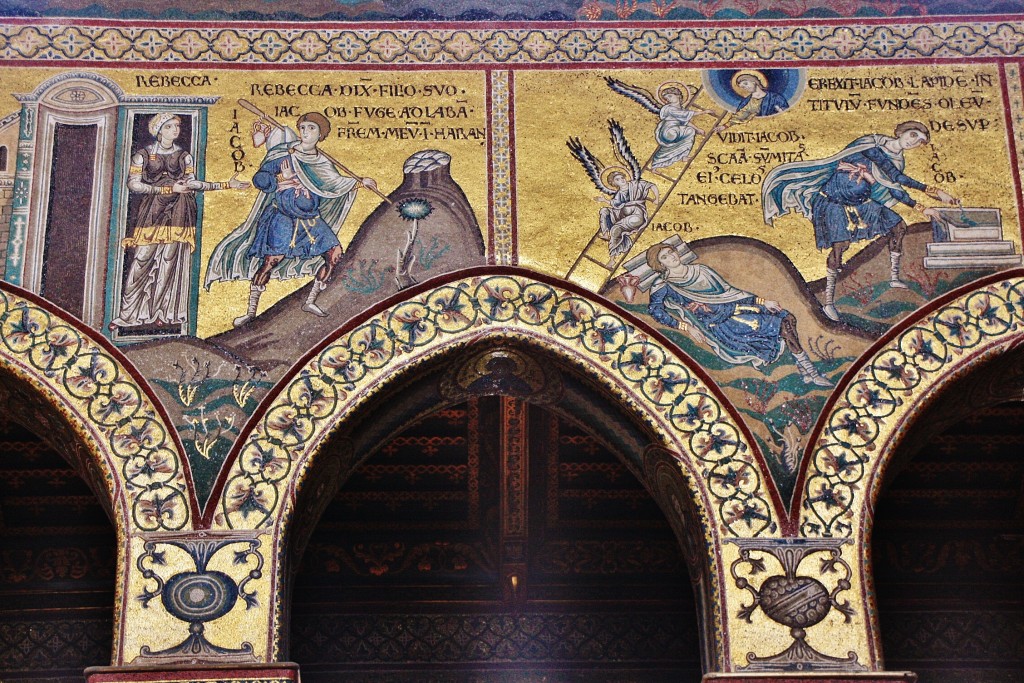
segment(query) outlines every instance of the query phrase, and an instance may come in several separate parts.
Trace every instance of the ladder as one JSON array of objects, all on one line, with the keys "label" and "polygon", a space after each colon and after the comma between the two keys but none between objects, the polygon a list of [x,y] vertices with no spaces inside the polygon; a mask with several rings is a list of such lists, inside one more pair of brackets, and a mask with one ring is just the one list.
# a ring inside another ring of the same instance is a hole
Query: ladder
[{"label": "ladder", "polygon": [[[704,136],[700,138],[694,149],[675,178],[668,176],[649,168],[655,150],[643,165],[641,170],[648,171],[672,183],[665,192],[660,194],[659,201],[648,215],[648,221],[631,237],[634,247],[655,217],[665,204],[704,146],[714,133],[714,128],[718,127],[730,112],[724,110],[718,117],[714,125],[707,130]],[[618,256],[614,262],[610,263],[605,259],[596,258],[590,254],[593,247],[602,242],[599,228],[594,234],[566,273],[563,279],[570,280],[584,261],[588,261],[608,272],[596,290],[599,292],[604,288],[621,265],[629,256],[632,249]],[[687,103],[687,107],[698,97],[703,87],[697,89]]]}]

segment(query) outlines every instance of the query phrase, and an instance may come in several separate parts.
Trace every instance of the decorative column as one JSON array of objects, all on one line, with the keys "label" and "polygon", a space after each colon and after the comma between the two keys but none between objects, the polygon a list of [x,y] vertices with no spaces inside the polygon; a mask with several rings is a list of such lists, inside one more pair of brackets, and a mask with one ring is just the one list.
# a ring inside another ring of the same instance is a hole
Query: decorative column
[{"label": "decorative column", "polygon": [[24,265],[26,233],[28,226],[34,164],[35,133],[38,104],[26,103],[22,105],[15,168],[12,209],[5,276],[6,281],[16,285],[22,285],[22,274]]}]

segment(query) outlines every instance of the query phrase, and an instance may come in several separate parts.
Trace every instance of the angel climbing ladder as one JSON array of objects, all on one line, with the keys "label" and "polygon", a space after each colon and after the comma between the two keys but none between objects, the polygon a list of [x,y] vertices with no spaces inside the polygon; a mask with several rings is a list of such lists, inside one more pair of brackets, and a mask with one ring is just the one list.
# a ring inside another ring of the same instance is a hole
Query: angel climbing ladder
[{"label": "angel climbing ladder", "polygon": [[[676,82],[666,82],[660,86],[656,95],[640,87],[631,85],[610,77],[605,78],[608,87],[660,117],[654,132],[657,147],[644,164],[639,164],[630,148],[620,125],[614,122],[608,122],[616,158],[621,165],[606,166],[574,137],[567,143],[573,155],[582,165],[599,191],[606,196],[597,198],[610,206],[601,209],[598,229],[565,275],[569,280],[585,260],[594,263],[607,271],[602,288],[625,259],[629,252],[688,170],[693,160],[713,133],[721,124],[728,112],[718,113],[695,106],[695,100],[702,90]],[[642,178],[643,171],[649,171],[671,183],[667,192],[659,193],[657,186]],[[608,242],[609,260],[603,260],[595,257],[591,251],[600,240]],[[691,120],[701,115],[716,116],[715,124],[705,130],[694,125]],[[679,168],[677,173],[668,175],[671,167]],[[646,206],[650,201],[654,205],[652,211]]]}]

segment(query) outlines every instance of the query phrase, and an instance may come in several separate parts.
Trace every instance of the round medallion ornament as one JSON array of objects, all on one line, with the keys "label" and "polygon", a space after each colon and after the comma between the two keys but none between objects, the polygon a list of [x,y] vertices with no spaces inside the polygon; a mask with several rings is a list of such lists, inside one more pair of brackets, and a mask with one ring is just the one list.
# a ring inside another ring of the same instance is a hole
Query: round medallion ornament
[{"label": "round medallion ornament", "polygon": [[162,592],[162,601],[169,613],[183,621],[192,622],[206,622],[220,618],[231,610],[238,598],[238,589],[231,577],[221,572],[208,570],[201,572],[187,572],[176,575],[167,581]]},{"label": "round medallion ornament", "polygon": [[773,620],[786,626],[804,628],[817,624],[825,618],[831,609],[832,604],[829,592],[822,583],[813,578],[804,576],[774,576],[765,580],[760,589],[760,603],[764,613]]}]

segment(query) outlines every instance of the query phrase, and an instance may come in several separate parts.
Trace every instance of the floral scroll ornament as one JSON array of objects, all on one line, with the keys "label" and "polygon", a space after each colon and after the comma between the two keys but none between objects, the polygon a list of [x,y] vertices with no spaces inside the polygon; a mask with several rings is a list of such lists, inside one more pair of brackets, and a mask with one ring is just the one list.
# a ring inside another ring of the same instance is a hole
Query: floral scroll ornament
[{"label": "floral scroll ornament", "polygon": [[849,536],[853,531],[857,496],[862,494],[863,482],[872,460],[879,455],[880,434],[896,420],[898,407],[923,394],[948,371],[949,366],[984,344],[1020,327],[1024,320],[1024,280],[1018,279],[996,283],[952,302],[901,334],[877,354],[853,379],[828,417],[825,429],[813,456],[805,485],[801,531],[804,536]]},{"label": "floral scroll ornament", "polygon": [[40,375],[53,391],[66,397],[102,440],[101,445],[110,457],[110,465],[118,469],[127,499],[130,515],[135,528],[144,531],[183,529],[189,522],[189,508],[181,462],[171,439],[151,402],[138,385],[107,352],[69,325],[53,319],[50,313],[13,294],[0,292],[0,330],[7,351]]},{"label": "floral scroll ornament", "polygon": [[601,310],[587,300],[543,283],[507,275],[470,279],[437,288],[378,315],[327,347],[292,381],[258,425],[241,452],[221,504],[220,519],[231,528],[269,525],[295,461],[350,402],[349,397],[371,391],[384,367],[448,337],[486,326],[501,325],[509,331],[538,332],[555,338],[613,371],[619,381],[654,405],[697,461],[725,534],[753,537],[775,527],[771,509],[764,495],[763,482],[751,454],[736,425],[717,398],[682,365],[669,358],[665,350],[617,316]]}]

